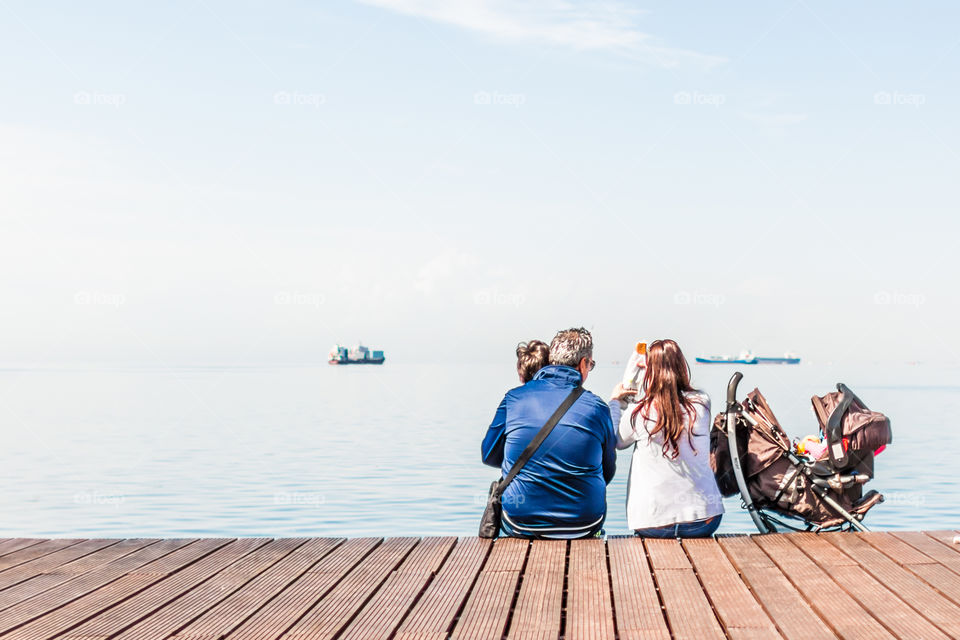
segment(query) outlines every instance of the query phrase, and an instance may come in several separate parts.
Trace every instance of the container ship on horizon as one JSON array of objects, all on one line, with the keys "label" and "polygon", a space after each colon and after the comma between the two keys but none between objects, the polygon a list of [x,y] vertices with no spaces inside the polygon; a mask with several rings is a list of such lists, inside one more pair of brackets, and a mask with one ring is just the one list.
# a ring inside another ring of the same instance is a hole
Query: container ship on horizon
[{"label": "container ship on horizon", "polygon": [[354,349],[349,349],[338,344],[333,347],[329,355],[328,363],[332,365],[363,364],[369,364],[380,365],[384,363],[385,359],[383,350],[371,350],[359,343]]},{"label": "container ship on horizon", "polygon": [[737,357],[726,356],[696,357],[696,362],[703,364],[742,364],[746,365],[769,364],[799,364],[801,360],[798,356],[788,353],[781,357],[759,357],[754,355],[749,351],[744,351]]}]

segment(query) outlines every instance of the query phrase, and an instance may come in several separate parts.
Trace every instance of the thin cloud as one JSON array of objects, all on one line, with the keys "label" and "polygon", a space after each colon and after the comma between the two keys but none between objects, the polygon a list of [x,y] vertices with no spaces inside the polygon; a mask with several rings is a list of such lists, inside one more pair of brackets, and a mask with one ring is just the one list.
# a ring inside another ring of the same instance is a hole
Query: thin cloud
[{"label": "thin cloud", "polygon": [[610,50],[669,69],[686,63],[710,67],[726,62],[725,58],[662,45],[657,39],[638,28],[637,21],[645,12],[614,2],[570,2],[563,0],[445,0],[357,0],[361,3],[408,15],[456,26],[507,41],[529,42],[574,48],[580,50]]}]

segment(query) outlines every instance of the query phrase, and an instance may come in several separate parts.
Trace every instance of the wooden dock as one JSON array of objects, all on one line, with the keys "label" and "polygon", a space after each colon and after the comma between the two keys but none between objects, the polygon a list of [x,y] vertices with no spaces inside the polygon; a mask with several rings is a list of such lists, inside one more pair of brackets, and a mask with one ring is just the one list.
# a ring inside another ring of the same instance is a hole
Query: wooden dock
[{"label": "wooden dock", "polygon": [[782,638],[960,638],[960,545],[952,544],[956,531],[732,536],[701,540],[643,540],[625,537],[569,542],[440,538],[272,539],[0,539],[0,639],[138,640],[293,639],[527,639]]}]

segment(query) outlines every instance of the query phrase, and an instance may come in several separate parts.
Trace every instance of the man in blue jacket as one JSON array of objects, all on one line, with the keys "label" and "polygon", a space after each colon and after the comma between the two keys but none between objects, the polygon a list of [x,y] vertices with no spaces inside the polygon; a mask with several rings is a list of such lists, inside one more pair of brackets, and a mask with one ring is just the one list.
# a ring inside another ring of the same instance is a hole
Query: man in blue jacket
[{"label": "man in blue jacket", "polygon": [[[609,408],[602,399],[587,390],[578,398],[537,451],[506,489],[502,497],[504,534],[518,537],[570,538],[589,537],[601,530],[606,512],[606,486],[614,477],[617,439]],[[482,444],[482,459],[485,464],[499,467],[505,477],[517,458],[575,386],[583,384],[594,366],[592,335],[584,328],[557,332],[550,346],[549,365],[542,368],[529,383],[508,391],[499,406]]]}]

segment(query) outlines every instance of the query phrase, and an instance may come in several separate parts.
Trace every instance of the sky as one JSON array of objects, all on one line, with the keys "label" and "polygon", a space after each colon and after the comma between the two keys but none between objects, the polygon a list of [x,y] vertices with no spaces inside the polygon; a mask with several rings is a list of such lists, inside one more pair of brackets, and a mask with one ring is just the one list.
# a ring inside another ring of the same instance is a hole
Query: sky
[{"label": "sky", "polygon": [[623,360],[636,339],[674,338],[693,355],[795,352],[812,361],[960,362],[957,280],[960,48],[955,3],[777,1],[725,3],[415,0],[127,3],[1,0],[0,25],[0,364],[127,363],[142,365],[320,363],[333,343],[363,341],[398,362],[499,361],[512,358],[514,343],[582,325],[594,331],[598,360]]}]

